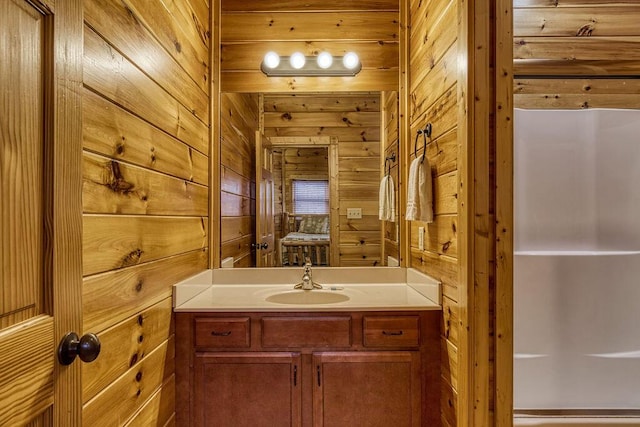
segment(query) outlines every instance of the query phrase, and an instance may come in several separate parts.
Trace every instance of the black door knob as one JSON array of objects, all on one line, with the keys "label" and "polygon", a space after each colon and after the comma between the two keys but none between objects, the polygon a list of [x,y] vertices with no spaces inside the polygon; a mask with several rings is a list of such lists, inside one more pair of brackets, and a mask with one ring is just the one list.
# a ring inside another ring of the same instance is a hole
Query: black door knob
[{"label": "black door knob", "polygon": [[269,247],[268,243],[264,242],[266,243],[262,243],[260,246],[260,248],[264,250],[268,249],[268,245]]},{"label": "black door knob", "polygon": [[66,334],[59,344],[57,352],[59,362],[63,365],[68,365],[72,363],[77,356],[84,362],[88,363],[93,361],[99,356],[101,345],[99,338],[95,334],[91,333],[86,334],[80,338],[78,336],[74,331]]}]

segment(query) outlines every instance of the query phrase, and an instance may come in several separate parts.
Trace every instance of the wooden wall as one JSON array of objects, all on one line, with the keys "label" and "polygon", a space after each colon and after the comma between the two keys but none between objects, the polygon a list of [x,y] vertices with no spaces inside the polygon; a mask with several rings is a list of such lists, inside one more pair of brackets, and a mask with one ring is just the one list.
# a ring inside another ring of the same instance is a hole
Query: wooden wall
[{"label": "wooden wall", "polygon": [[83,310],[84,332],[97,332],[102,342],[102,355],[92,364],[82,364],[84,425],[171,425],[174,415],[174,335],[171,297],[173,284],[208,267],[209,98],[209,11],[204,2],[196,0],[172,1],[167,7],[151,6],[145,0],[86,0],[84,4],[83,181]]},{"label": "wooden wall", "polygon": [[618,1],[562,0],[555,1],[541,0],[514,0],[514,72],[516,76],[514,98],[516,107],[573,109],[596,108],[640,108],[640,83],[637,79],[640,75],[640,4],[634,0]]},{"label": "wooden wall", "polygon": [[255,133],[258,128],[258,95],[225,93],[221,95],[220,112],[220,137],[221,221],[221,258],[234,257],[234,267],[248,267],[255,266],[255,251],[252,252],[251,245],[255,240]]},{"label": "wooden wall", "polygon": [[[268,2],[257,0],[240,1],[234,0],[222,0],[221,33],[221,79],[222,91],[237,92],[317,92],[398,90],[398,35],[399,29],[397,0],[366,0],[286,1]],[[260,70],[260,65],[265,53],[271,50],[276,51],[282,56],[288,56],[296,50],[310,56],[326,50],[335,56],[340,56],[349,51],[355,51],[359,56],[364,69],[355,77],[293,77],[266,77]]]},{"label": "wooden wall", "polygon": [[[400,198],[399,189],[401,184],[400,180],[401,174],[400,175],[399,128],[399,99],[397,91],[387,91],[382,93],[381,97],[382,101],[382,111],[381,122],[383,129],[381,136],[381,165],[383,174],[389,173],[394,182],[396,214],[395,221],[383,221],[382,226],[383,252],[381,261],[383,265],[387,265],[387,256],[391,256],[400,260],[399,252],[400,248],[399,237],[399,229],[400,215],[399,202]],[[395,157],[394,161],[391,157]]]},{"label": "wooden wall", "polygon": [[[458,90],[458,30],[459,0],[438,0],[427,2],[412,0],[410,4],[409,79],[409,108],[410,136],[408,140],[408,165],[414,157],[414,145],[416,133],[430,122],[433,128],[431,139],[426,143],[427,157],[430,164],[433,181],[434,222],[428,224],[417,221],[410,222],[410,253],[409,266],[416,268],[442,281],[443,307],[441,356],[442,378],[441,396],[442,419],[443,425],[456,426],[457,422],[459,319],[459,293],[464,292],[465,284],[459,282],[458,229],[458,139],[459,109]],[[425,227],[425,250],[418,250],[418,227]],[[419,157],[423,154],[423,137],[419,136],[416,153]]]},{"label": "wooden wall", "polygon": [[[378,218],[378,195],[380,172],[380,95],[376,93],[354,93],[348,94],[268,95],[264,96],[264,132],[266,136],[291,137],[304,137],[329,136],[338,138],[338,181],[340,228],[339,236],[340,266],[371,266],[380,264],[381,244],[381,228]],[[345,210],[350,207],[363,209],[363,219],[347,220]]]}]

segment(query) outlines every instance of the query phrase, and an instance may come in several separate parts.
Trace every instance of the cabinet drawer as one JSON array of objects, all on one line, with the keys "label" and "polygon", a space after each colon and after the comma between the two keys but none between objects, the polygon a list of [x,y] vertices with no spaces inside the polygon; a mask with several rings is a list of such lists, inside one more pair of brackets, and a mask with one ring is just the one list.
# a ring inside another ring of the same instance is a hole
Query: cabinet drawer
[{"label": "cabinet drawer", "polygon": [[363,343],[365,347],[417,347],[419,344],[419,316],[365,316],[364,320]]},{"label": "cabinet drawer", "polygon": [[195,318],[195,347],[218,348],[245,348],[250,346],[250,321],[249,317],[240,317],[236,318]]},{"label": "cabinet drawer", "polygon": [[351,347],[351,316],[336,316],[334,317],[263,317],[262,322],[262,347],[283,348],[298,348],[305,347],[324,348]]}]

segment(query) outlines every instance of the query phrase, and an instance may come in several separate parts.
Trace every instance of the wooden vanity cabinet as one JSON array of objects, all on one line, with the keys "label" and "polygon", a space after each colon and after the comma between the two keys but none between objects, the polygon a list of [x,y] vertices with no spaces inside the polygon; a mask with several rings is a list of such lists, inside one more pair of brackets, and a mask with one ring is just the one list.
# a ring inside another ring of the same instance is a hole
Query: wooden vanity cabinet
[{"label": "wooden vanity cabinet", "polygon": [[329,427],[360,426],[373,427],[440,426],[439,317],[435,311],[419,312],[236,313],[176,313],[176,413],[178,426],[255,427],[300,426]]}]

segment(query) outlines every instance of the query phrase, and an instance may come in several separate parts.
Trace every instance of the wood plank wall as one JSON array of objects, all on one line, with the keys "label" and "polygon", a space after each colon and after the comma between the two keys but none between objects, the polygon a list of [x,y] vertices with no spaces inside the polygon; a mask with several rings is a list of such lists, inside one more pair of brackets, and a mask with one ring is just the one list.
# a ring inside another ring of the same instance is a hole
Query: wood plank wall
[{"label": "wood plank wall", "polygon": [[640,4],[633,0],[607,1],[579,0],[514,0],[514,72],[516,76],[514,99],[516,108],[533,108],[583,109],[588,108],[640,108],[640,37]]},{"label": "wood plank wall", "polygon": [[83,166],[83,309],[84,331],[97,333],[102,341],[102,355],[92,364],[82,364],[83,382],[83,425],[172,425],[174,416],[174,335],[171,297],[173,284],[208,267],[209,50],[210,16],[204,1],[182,0],[154,6],[143,0],[85,0],[83,122],[84,155]]},{"label": "wood plank wall", "polygon": [[247,94],[225,93],[221,95],[220,112],[220,126],[221,144],[220,148],[221,200],[221,258],[234,257],[234,267],[255,267],[255,252],[251,248],[251,243],[255,243],[255,133],[258,128],[258,96]]},{"label": "wood plank wall", "polygon": [[[399,253],[400,248],[399,237],[399,226],[400,218],[399,199],[400,201],[399,189],[401,184],[400,179],[399,167],[400,163],[399,142],[399,97],[397,91],[387,91],[382,93],[381,97],[382,101],[382,112],[381,121],[383,128],[381,139],[382,154],[381,158],[382,174],[388,173],[392,178],[394,182],[396,214],[395,221],[384,221],[382,225],[383,252],[381,261],[383,265],[388,265],[387,255],[400,260]],[[395,160],[391,159],[395,156]]]},{"label": "wood plank wall", "polygon": [[[339,258],[340,266],[366,266],[381,265],[381,226],[378,217],[378,194],[380,174],[380,95],[376,93],[336,93],[332,94],[264,95],[264,132],[265,136],[298,137],[329,136],[338,138],[338,165],[339,183],[338,190],[340,218]],[[346,219],[346,210],[350,207],[363,209],[363,218],[351,220]]]},{"label": "wood plank wall", "polygon": [[[410,249],[409,266],[421,270],[442,282],[443,306],[441,357],[441,405],[443,425],[456,426],[458,406],[458,380],[460,369],[458,365],[459,329],[459,294],[465,291],[466,284],[459,281],[458,224],[458,140],[459,111],[458,86],[458,70],[458,41],[460,0],[435,0],[429,2],[410,0],[409,64],[409,108],[410,136],[407,142],[407,165],[414,159],[414,153],[421,157],[426,149],[426,156],[430,164],[433,181],[434,221],[428,224],[417,221],[410,222]],[[417,131],[424,128],[428,122],[432,124],[432,135],[424,147],[422,135],[415,144]],[[425,250],[418,250],[418,227],[425,227]]]},{"label": "wood plank wall", "polygon": [[[301,1],[291,0],[267,2],[258,0],[222,0],[221,33],[221,86],[223,92],[318,92],[398,90],[398,0],[351,0]],[[266,77],[260,70],[260,65],[265,53],[272,50],[283,56],[288,56],[296,50],[310,56],[326,50],[335,56],[340,56],[349,51],[355,51],[359,56],[364,69],[355,77],[291,77]]]}]

